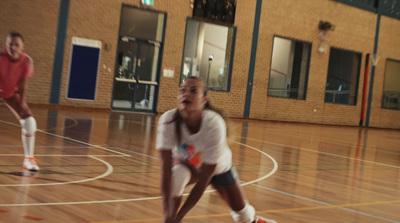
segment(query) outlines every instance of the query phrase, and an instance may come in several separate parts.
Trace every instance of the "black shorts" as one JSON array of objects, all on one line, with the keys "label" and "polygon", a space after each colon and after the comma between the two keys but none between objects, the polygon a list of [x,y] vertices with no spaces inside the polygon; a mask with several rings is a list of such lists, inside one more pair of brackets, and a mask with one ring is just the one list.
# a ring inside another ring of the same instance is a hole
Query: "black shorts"
[{"label": "black shorts", "polygon": [[217,175],[213,176],[211,180],[211,183],[216,185],[225,186],[230,186],[236,183],[238,179],[238,176],[236,170],[232,166],[231,169],[224,173]]}]

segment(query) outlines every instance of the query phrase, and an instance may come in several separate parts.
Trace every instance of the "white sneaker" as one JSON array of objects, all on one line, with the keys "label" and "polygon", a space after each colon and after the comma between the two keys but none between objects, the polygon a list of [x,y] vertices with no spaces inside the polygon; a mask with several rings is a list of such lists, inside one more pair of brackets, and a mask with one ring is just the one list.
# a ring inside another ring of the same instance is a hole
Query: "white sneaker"
[{"label": "white sneaker", "polygon": [[256,216],[255,221],[255,223],[278,223],[274,220],[272,220],[260,217],[261,216]]},{"label": "white sneaker", "polygon": [[23,166],[23,167],[31,171],[39,171],[39,169],[38,165],[36,161],[37,161],[37,159],[32,157],[27,157],[24,159]]}]

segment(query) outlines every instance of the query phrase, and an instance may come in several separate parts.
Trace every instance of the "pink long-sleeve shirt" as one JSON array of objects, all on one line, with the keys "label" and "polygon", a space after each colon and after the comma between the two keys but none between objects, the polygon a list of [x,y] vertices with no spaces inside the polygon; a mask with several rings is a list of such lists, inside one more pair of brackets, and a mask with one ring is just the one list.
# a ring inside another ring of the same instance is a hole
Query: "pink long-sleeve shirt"
[{"label": "pink long-sleeve shirt", "polygon": [[26,53],[22,53],[20,58],[16,61],[11,61],[8,57],[6,51],[0,51],[0,97],[5,98],[9,98],[13,96],[18,89],[18,85],[21,80],[25,78],[31,77],[33,74],[33,61]]}]

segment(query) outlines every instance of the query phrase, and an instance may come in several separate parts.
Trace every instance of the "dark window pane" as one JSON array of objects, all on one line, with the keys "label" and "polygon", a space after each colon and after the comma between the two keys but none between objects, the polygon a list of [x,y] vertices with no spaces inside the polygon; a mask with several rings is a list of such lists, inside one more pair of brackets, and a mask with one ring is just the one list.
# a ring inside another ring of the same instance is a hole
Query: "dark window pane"
[{"label": "dark window pane", "polygon": [[160,42],[162,38],[162,30],[163,24],[164,14],[156,12],[140,9],[132,7],[124,6],[122,9],[121,25],[120,32],[120,36],[126,36],[138,38],[147,40],[151,40]]},{"label": "dark window pane", "polygon": [[361,56],[361,54],[335,48],[331,48],[328,69],[328,74],[326,86],[325,98],[325,102],[335,103],[340,104],[347,104],[356,105],[359,76],[359,71]]},{"label": "dark window pane", "polygon": [[193,10],[193,17],[200,18],[207,18],[207,20],[217,21],[217,22],[221,23],[232,24],[234,23],[236,6],[236,0],[196,0],[194,1]]},{"label": "dark window pane", "polygon": [[400,61],[391,60],[387,60],[386,64],[385,75],[383,91],[382,100],[382,108],[400,110]]}]

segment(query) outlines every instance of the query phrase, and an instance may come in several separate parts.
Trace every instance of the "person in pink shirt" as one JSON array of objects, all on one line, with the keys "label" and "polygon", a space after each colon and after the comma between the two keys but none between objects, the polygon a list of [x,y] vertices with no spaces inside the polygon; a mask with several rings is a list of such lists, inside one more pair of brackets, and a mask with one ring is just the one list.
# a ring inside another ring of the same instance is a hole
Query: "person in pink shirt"
[{"label": "person in pink shirt", "polygon": [[26,93],[27,81],[33,74],[33,60],[28,55],[23,52],[24,48],[24,40],[22,35],[17,32],[12,32],[6,37],[5,50],[0,51],[0,95],[4,100],[6,104],[20,122],[22,130],[22,141],[24,150],[25,158],[23,162],[23,167],[32,171],[40,171],[34,155],[35,133],[37,129],[36,122],[31,111],[26,102]]}]

